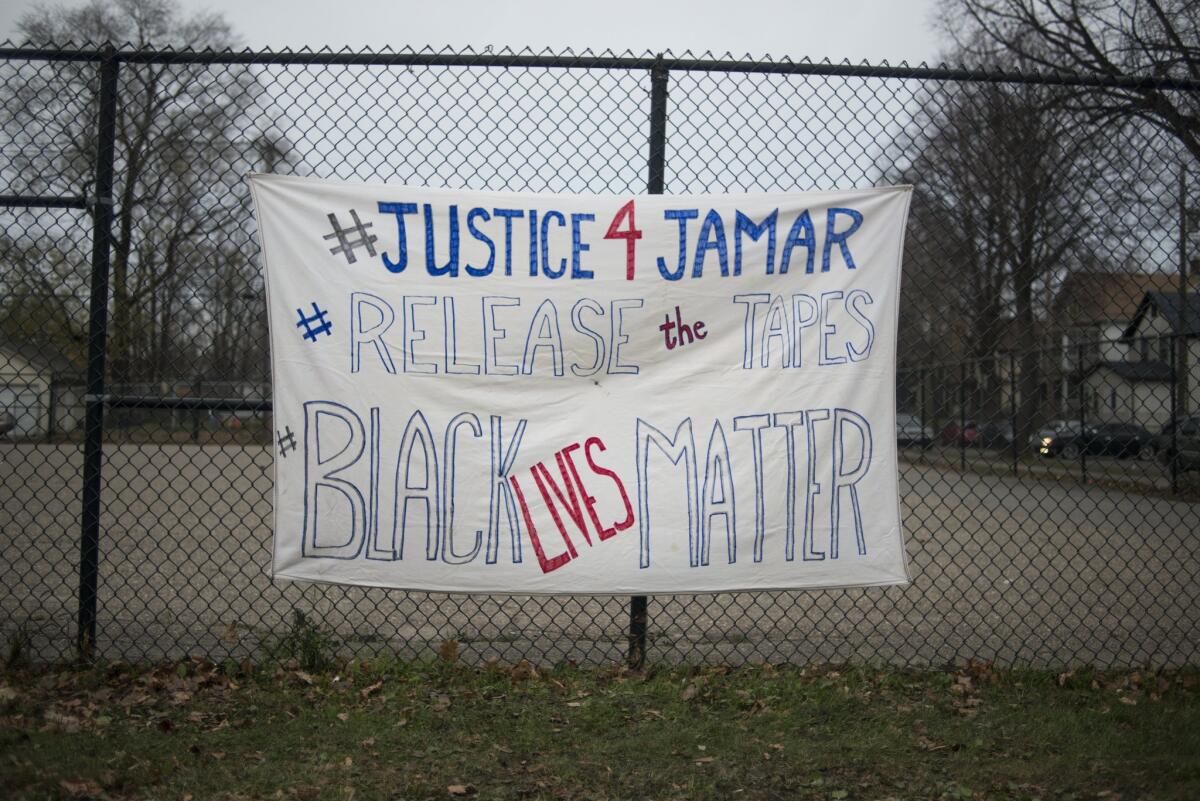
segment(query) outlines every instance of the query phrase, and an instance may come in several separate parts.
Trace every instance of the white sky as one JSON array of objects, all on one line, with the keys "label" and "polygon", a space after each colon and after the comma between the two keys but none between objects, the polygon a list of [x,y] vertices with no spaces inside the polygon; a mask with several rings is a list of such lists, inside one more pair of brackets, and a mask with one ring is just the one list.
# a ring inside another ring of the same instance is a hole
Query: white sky
[{"label": "white sky", "polygon": [[[202,9],[223,13],[248,47],[333,47],[474,46],[631,50],[711,51],[743,55],[881,62],[935,62],[939,42],[929,21],[936,0],[633,0],[608,0],[584,3],[574,0],[271,0],[181,0],[187,13]],[[40,4],[31,0],[0,0],[0,39],[17,38],[16,25],[23,13]]]}]

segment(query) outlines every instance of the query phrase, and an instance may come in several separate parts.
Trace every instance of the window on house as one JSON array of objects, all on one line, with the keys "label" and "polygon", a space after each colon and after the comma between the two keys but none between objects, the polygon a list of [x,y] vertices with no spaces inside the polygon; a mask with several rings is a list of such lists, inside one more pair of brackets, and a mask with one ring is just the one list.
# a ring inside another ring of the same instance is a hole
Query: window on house
[{"label": "window on house", "polygon": [[1165,336],[1161,336],[1159,339],[1159,359],[1164,362],[1170,363],[1171,359],[1171,353],[1173,341],[1171,337]]}]

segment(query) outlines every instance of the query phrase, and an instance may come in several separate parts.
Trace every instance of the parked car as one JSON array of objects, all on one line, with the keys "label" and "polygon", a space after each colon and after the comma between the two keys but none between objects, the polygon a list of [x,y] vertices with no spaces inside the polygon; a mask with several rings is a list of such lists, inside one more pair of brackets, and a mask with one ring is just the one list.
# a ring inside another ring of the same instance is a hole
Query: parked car
[{"label": "parked car", "polygon": [[3,436],[16,427],[16,419],[14,415],[6,409],[0,409],[0,436]]},{"label": "parked car", "polygon": [[898,446],[918,446],[923,448],[931,446],[934,436],[932,428],[924,425],[918,416],[906,413],[898,413],[896,417],[896,433]]},{"label": "parked car", "polygon": [[983,447],[997,449],[1006,449],[1011,447],[1014,437],[1014,430],[1010,421],[992,421],[984,424],[980,429],[974,444]]},{"label": "parked car", "polygon": [[1129,423],[1106,423],[1097,425],[1090,425],[1074,431],[1066,430],[1042,439],[1039,450],[1042,455],[1052,457],[1061,456],[1067,459],[1077,459],[1082,454],[1115,456],[1119,458],[1135,457],[1147,461],[1154,457],[1153,435],[1141,426]]},{"label": "parked car", "polygon": [[938,438],[942,445],[967,446],[973,446],[979,435],[979,428],[977,422],[969,419],[964,425],[957,421],[953,421],[945,425],[939,433]]},{"label": "parked car", "polygon": [[1061,432],[1065,433],[1069,432],[1076,433],[1082,428],[1083,424],[1078,420],[1055,419],[1048,422],[1041,426],[1030,436],[1030,445],[1035,448],[1040,448],[1042,442],[1045,438],[1052,437]]},{"label": "parked car", "polygon": [[1173,462],[1179,471],[1200,470],[1200,415],[1190,415],[1167,424],[1154,439],[1154,447],[1160,460],[1168,466]]}]

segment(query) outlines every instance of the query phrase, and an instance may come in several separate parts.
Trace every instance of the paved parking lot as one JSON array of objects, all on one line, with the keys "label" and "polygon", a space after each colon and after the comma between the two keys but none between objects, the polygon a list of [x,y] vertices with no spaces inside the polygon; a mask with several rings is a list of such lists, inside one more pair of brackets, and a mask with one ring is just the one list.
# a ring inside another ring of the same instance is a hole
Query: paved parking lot
[{"label": "paved parking lot", "polygon": [[[1008,664],[1175,665],[1200,662],[1200,505],[1101,486],[990,475],[904,462],[900,465],[904,518],[915,581],[907,588],[785,593],[655,597],[650,600],[650,659],[664,662],[843,661],[937,664],[977,657]],[[216,658],[250,656],[300,608],[322,621],[350,649],[426,655],[443,639],[457,639],[470,659],[613,662],[625,654],[628,598],[471,597],[270,583],[269,577],[270,451],[260,446],[106,445],[98,651],[109,658],[148,659],[203,653]],[[0,443],[0,625],[6,638],[23,626],[43,659],[71,655],[76,611],[81,452],[78,445],[44,445]]]}]

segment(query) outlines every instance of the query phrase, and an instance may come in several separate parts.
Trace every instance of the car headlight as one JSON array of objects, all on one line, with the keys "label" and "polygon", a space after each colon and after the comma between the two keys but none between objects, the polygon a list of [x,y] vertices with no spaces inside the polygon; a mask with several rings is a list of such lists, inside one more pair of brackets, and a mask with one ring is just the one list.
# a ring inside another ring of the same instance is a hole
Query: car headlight
[{"label": "car headlight", "polygon": [[1053,440],[1051,437],[1043,437],[1041,440],[1041,444],[1046,447],[1048,447],[1052,444]]}]

